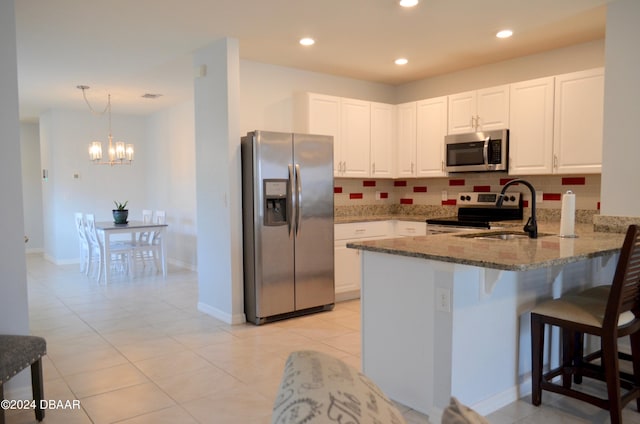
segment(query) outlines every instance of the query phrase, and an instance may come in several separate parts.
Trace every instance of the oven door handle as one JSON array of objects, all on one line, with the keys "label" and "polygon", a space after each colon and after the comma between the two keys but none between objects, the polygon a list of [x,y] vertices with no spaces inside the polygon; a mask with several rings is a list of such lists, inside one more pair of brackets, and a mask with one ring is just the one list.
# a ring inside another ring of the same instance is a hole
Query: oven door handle
[{"label": "oven door handle", "polygon": [[488,150],[490,138],[490,136],[488,136],[484,141],[483,150],[483,154],[484,164],[486,169],[489,169],[488,154]]}]

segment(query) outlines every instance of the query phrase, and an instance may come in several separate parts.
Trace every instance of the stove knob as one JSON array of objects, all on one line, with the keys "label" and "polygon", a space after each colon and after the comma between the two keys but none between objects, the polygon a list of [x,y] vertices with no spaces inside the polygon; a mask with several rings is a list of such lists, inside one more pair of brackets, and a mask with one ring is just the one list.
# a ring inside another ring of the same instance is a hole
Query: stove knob
[{"label": "stove knob", "polygon": [[460,198],[461,201],[464,201],[465,200],[465,196],[461,195]]},{"label": "stove knob", "polygon": [[511,195],[509,200],[511,201],[515,201],[516,200],[515,196]]},{"label": "stove knob", "polygon": [[471,201],[471,196],[467,195],[466,198],[467,201]]}]

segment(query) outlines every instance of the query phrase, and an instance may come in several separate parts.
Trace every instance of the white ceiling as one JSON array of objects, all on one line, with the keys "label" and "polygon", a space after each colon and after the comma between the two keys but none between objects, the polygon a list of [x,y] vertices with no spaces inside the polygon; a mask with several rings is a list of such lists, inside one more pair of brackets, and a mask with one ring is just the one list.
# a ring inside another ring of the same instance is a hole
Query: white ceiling
[{"label": "white ceiling", "polygon": [[[74,88],[80,84],[92,86],[87,95],[97,109],[105,104],[107,92],[112,93],[113,113],[147,114],[189,98],[193,87],[192,52],[221,37],[228,36],[239,39],[241,57],[245,59],[395,85],[445,73],[604,37],[607,0],[425,0],[413,9],[401,9],[395,0],[16,0],[18,69],[21,120],[31,120],[50,107],[84,108],[81,91]],[[508,27],[514,31],[512,39],[500,40],[494,36],[497,31]],[[316,46],[304,48],[297,43],[302,36],[313,36],[317,41]],[[399,68],[393,61],[402,56],[409,59],[409,64]],[[162,93],[162,98],[151,100],[140,97],[146,93]]]}]

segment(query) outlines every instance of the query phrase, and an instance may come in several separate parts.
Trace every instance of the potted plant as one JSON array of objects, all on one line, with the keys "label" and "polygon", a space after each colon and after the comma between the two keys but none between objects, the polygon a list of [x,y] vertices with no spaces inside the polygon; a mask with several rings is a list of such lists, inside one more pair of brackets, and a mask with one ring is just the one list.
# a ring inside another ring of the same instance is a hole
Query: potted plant
[{"label": "potted plant", "polygon": [[114,222],[116,224],[126,224],[128,216],[128,210],[126,208],[128,201],[121,203],[114,201],[116,208],[112,210],[113,214]]}]

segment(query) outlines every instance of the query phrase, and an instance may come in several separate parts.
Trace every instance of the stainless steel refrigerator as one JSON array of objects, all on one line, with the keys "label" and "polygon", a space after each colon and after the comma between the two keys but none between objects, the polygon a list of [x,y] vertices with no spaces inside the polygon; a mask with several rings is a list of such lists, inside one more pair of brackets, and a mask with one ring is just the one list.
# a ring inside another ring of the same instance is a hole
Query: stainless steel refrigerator
[{"label": "stainless steel refrigerator", "polygon": [[241,150],[242,154],[244,283],[245,314],[248,321],[258,324],[308,313],[332,309],[335,301],[334,284],[333,169],[333,137],[327,136],[259,131],[255,131],[242,138]]}]

